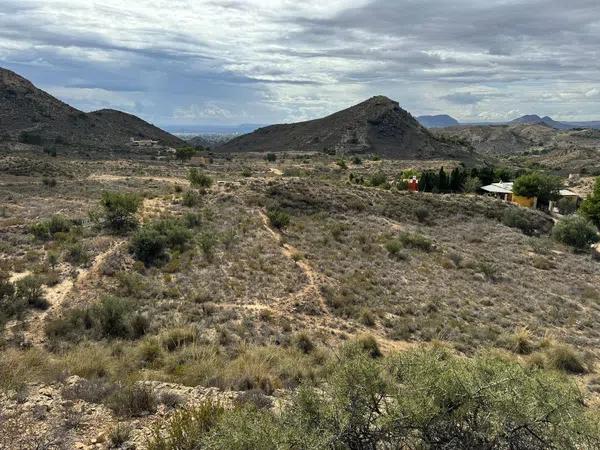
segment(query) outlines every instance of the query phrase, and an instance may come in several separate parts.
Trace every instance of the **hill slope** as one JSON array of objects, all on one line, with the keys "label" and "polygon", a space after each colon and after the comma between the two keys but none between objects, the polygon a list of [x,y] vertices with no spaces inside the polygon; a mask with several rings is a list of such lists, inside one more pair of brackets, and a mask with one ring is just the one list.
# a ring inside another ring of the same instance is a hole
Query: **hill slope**
[{"label": "hill slope", "polygon": [[418,122],[422,125],[427,128],[437,128],[453,126],[458,126],[459,122],[451,116],[447,115],[426,115],[417,117]]},{"label": "hill slope", "polygon": [[35,87],[31,82],[11,71],[0,68],[0,135],[10,139],[23,139],[24,133],[32,143],[55,143],[84,145],[94,147],[107,147],[126,144],[132,138],[157,140],[166,145],[181,145],[184,141],[132,115],[113,110],[104,110],[87,113],[74,108]]},{"label": "hill slope", "polygon": [[441,138],[452,139],[456,139],[471,144],[477,153],[490,155],[500,155],[526,152],[536,147],[542,147],[549,144],[559,132],[557,130],[542,124],[535,124],[531,125],[523,124],[515,125],[478,125],[453,127],[435,130],[434,134]]},{"label": "hill slope", "polygon": [[303,122],[268,126],[229,141],[216,150],[224,152],[265,152],[288,151],[325,151],[342,155],[354,153],[374,153],[391,158],[432,158],[469,159],[473,157],[463,146],[440,142],[433,136],[406,111],[400,108],[398,103],[382,96],[378,96],[324,118]]},{"label": "hill slope", "polygon": [[523,124],[524,125],[545,125],[557,129],[567,129],[572,128],[570,125],[556,121],[549,116],[541,117],[537,115],[526,115],[510,121],[510,124],[515,125]]}]

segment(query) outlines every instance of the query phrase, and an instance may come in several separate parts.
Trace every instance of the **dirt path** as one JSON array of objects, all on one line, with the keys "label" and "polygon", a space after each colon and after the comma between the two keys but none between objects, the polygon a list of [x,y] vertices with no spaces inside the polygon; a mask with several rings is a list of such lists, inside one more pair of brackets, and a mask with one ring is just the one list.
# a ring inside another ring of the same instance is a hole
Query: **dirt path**
[{"label": "dirt path", "polygon": [[[258,210],[258,214],[265,229],[281,247],[283,254],[292,260],[301,269],[308,281],[304,287],[286,298],[274,300],[274,306],[259,303],[235,304],[217,304],[222,307],[241,308],[261,311],[265,310],[276,316],[288,317],[291,311],[283,305],[297,304],[297,300],[309,298],[316,298],[322,311],[320,315],[307,314],[295,311],[295,314],[300,316],[307,329],[318,330],[336,336],[343,336],[347,339],[347,333],[344,329],[348,322],[332,315],[329,310],[320,288],[323,277],[307,261],[294,257],[300,253],[296,248],[289,244],[282,242],[282,235],[270,226],[268,217],[262,210]],[[399,351],[411,348],[414,344],[404,341],[392,340],[378,333],[376,329],[366,327],[360,324],[352,324],[356,334],[372,334],[376,336],[382,350],[387,353],[394,351]]]},{"label": "dirt path", "polygon": [[158,181],[175,184],[182,185],[188,185],[189,183],[187,179],[178,177],[149,176],[127,176],[107,174],[92,174],[87,177],[88,180],[104,182],[125,181],[133,179],[137,180],[154,181]]},{"label": "dirt path", "polygon": [[297,266],[302,270],[308,281],[304,288],[294,294],[294,299],[301,298],[311,295],[319,301],[320,306],[323,311],[327,311],[327,306],[322,294],[321,293],[319,284],[320,276],[308,262],[297,258],[300,253],[296,248],[289,244],[283,243],[281,234],[271,228],[267,215],[260,209],[258,213],[265,228],[282,248],[282,252],[285,256],[294,261]]},{"label": "dirt path", "polygon": [[[78,269],[74,272],[74,276],[69,275],[59,283],[53,286],[47,287],[44,292],[44,297],[50,306],[44,310],[32,310],[29,317],[24,321],[20,323],[16,322],[7,326],[7,330],[15,331],[22,326],[24,326],[24,341],[32,345],[42,345],[45,341],[44,328],[46,320],[52,315],[57,313],[62,307],[73,288],[92,278],[101,276],[100,269],[105,260],[111,255],[118,250],[121,245],[125,242],[122,238],[113,242],[107,249],[96,256],[90,268]],[[32,273],[30,271],[13,274],[10,279],[12,282],[17,281]]]}]

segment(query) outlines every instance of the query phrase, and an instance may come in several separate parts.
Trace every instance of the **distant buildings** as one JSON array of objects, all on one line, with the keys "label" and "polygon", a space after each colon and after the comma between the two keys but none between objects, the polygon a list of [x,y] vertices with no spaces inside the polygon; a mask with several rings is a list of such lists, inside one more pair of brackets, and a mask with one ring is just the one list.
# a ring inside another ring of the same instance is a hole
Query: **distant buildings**
[{"label": "distant buildings", "polygon": [[[537,208],[537,197],[526,197],[517,195],[513,193],[513,182],[498,182],[482,187],[481,189],[488,194],[501,199],[506,202],[529,208]],[[581,200],[580,196],[576,193],[568,189],[561,189],[559,192],[560,198],[568,198],[578,205]],[[548,210],[551,212],[558,212],[555,201],[550,201]]]}]

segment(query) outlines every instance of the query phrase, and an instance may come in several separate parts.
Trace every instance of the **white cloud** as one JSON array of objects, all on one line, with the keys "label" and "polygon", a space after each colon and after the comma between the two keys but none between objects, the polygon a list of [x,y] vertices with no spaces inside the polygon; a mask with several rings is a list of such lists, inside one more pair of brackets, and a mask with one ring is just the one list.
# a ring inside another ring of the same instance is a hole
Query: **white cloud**
[{"label": "white cloud", "polygon": [[[449,113],[465,120],[502,117],[517,109],[533,113],[560,115],[568,111],[578,111],[576,119],[591,119],[600,114],[597,104],[600,63],[600,3],[587,0],[516,0],[498,2],[478,0],[329,0],[150,0],[126,2],[119,0],[3,0],[0,15],[0,58],[5,65],[73,100],[81,109],[99,104],[127,109],[157,123],[174,120],[228,122],[247,120],[263,123],[313,118],[378,94],[389,95],[413,113]],[[98,91],[76,92],[59,90],[71,88],[75,78],[79,84]]]}]

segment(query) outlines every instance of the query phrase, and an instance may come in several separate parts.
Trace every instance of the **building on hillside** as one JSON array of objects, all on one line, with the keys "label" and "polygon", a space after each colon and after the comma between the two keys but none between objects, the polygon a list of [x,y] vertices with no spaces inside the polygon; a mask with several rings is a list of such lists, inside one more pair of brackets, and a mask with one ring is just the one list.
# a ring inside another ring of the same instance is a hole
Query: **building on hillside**
[{"label": "building on hillside", "polygon": [[[498,182],[480,188],[489,195],[499,198],[506,202],[529,208],[537,208],[537,197],[526,197],[517,195],[513,193],[513,182]],[[574,202],[575,210],[578,207],[581,201],[581,197],[576,193],[567,189],[561,189],[559,193],[560,195],[560,199],[567,198]],[[557,207],[558,203],[551,201],[549,204],[549,212],[559,212]]]},{"label": "building on hillside", "polygon": [[416,176],[413,176],[411,179],[407,180],[407,184],[408,190],[414,192],[418,192],[419,190],[419,182]]},{"label": "building on hillside", "polygon": [[131,136],[130,141],[130,145],[138,147],[145,147],[154,146],[158,144],[160,142],[157,140],[147,139],[143,139],[137,140]]},{"label": "building on hillside", "polygon": [[481,188],[484,192],[501,199],[506,202],[516,204],[523,207],[532,208],[537,207],[537,197],[526,197],[517,195],[513,193],[513,182],[499,182],[484,186]]}]

